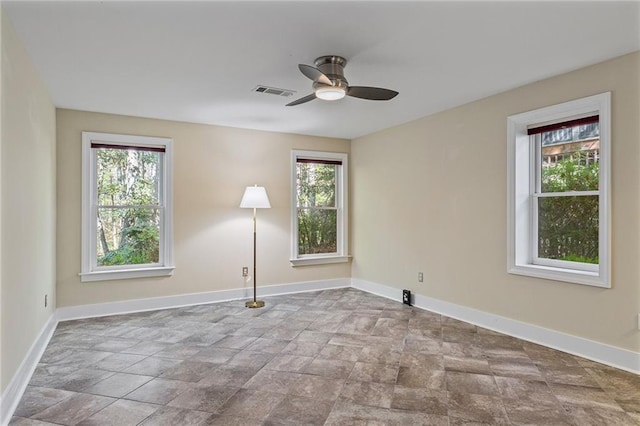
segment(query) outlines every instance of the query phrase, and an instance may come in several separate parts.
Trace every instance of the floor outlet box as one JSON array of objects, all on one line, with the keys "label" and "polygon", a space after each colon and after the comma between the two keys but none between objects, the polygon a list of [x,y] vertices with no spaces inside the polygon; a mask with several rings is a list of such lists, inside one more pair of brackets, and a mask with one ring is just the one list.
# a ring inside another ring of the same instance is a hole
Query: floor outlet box
[{"label": "floor outlet box", "polygon": [[402,300],[404,304],[411,306],[411,291],[409,290],[403,290]]}]

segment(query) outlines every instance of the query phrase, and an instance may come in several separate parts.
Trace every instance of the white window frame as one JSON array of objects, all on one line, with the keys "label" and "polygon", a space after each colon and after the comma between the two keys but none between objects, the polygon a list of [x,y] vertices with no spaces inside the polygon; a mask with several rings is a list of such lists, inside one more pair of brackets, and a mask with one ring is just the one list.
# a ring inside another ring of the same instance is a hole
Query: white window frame
[{"label": "white window frame", "polygon": [[[86,282],[162,276],[168,276],[173,274],[173,244],[172,149],[172,139],[168,138],[139,136],[90,132],[82,132],[82,221],[81,268],[80,277],[82,282]],[[160,168],[162,177],[160,201],[163,205],[161,216],[160,246],[159,250],[160,258],[158,264],[129,265],[101,267],[97,266],[97,223],[96,219],[97,211],[97,178],[95,150],[90,147],[92,142],[110,145],[144,147],[161,147],[165,150]]]},{"label": "white window frame", "polygon": [[[507,264],[509,273],[566,282],[606,288],[611,288],[610,271],[610,196],[611,96],[611,92],[607,92],[507,117],[507,146],[508,166],[507,199],[508,203],[507,220]],[[558,123],[583,116],[594,115],[599,114],[600,149],[599,172],[599,188],[592,195],[599,195],[599,265],[592,265],[575,262],[537,258],[537,217],[534,204],[539,196],[536,192],[536,169],[539,165],[537,144],[532,144],[527,129],[535,126]]]},{"label": "white window frame", "polygon": [[[342,263],[347,262],[352,258],[348,253],[348,155],[344,153],[292,150],[291,183],[291,236],[291,266],[301,266],[334,263]],[[341,161],[342,165],[336,168],[336,197],[337,219],[337,252],[328,254],[298,255],[297,184],[297,170],[296,166],[298,158],[317,160]]]}]

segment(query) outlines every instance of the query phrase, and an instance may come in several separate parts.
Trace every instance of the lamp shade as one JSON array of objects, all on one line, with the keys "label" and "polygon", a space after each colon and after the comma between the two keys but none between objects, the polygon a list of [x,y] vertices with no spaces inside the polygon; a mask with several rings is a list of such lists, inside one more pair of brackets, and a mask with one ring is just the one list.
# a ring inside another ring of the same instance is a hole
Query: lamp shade
[{"label": "lamp shade", "polygon": [[245,191],[240,204],[240,208],[271,208],[268,196],[264,187],[260,187],[256,186],[250,186],[246,187]]}]

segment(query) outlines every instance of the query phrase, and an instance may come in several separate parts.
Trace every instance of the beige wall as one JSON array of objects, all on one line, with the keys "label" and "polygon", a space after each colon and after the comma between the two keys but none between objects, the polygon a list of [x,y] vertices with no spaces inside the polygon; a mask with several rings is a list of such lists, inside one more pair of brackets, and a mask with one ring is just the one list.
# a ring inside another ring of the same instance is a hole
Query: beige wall
[{"label": "beige wall", "polygon": [[[57,114],[58,204],[57,273],[58,307],[67,306],[241,288],[245,285],[241,272],[242,265],[252,267],[253,252],[252,225],[252,210],[238,208],[245,186],[256,184],[265,186],[273,208],[258,210],[258,286],[350,277],[350,264],[343,264],[297,267],[290,267],[290,213],[291,149],[298,149],[349,152],[349,141],[251,130],[58,109]],[[174,254],[176,269],[173,277],[81,283],[79,278],[81,255],[81,131],[87,131],[168,137],[174,140]]]},{"label": "beige wall", "polygon": [[[640,142],[640,88],[640,53],[636,53],[532,84],[352,141],[352,225],[353,277],[400,288],[408,288],[413,292],[634,351],[640,351],[640,333],[637,329],[637,316],[640,311]],[[605,289],[507,274],[506,256],[506,118],[510,115],[607,91],[612,91],[612,217],[613,289]],[[417,271],[424,271],[425,283],[417,283]]]},{"label": "beige wall", "polygon": [[[55,184],[55,109],[44,86],[4,12],[1,27],[2,57],[2,94],[1,193],[1,291],[2,295],[1,308],[2,346],[1,353],[1,388],[3,392],[30,348],[55,308]],[[44,307],[44,294],[49,294],[49,307]]]}]

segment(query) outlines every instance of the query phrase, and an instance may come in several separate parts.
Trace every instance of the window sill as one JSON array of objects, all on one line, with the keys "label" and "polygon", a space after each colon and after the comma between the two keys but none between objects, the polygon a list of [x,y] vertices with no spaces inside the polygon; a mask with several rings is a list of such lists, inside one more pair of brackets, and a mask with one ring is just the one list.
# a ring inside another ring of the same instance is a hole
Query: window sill
[{"label": "window sill", "polygon": [[291,264],[295,267],[300,266],[317,265],[321,264],[344,263],[351,261],[352,256],[348,255],[330,255],[328,256],[324,256],[306,257],[294,259],[290,259]]},{"label": "window sill", "polygon": [[555,267],[541,265],[527,264],[518,264],[509,268],[508,273],[533,277],[565,282],[592,286],[604,288],[610,288],[608,277],[600,275],[600,272],[595,272],[578,270]]},{"label": "window sill", "polygon": [[87,282],[124,279],[169,276],[173,274],[175,267],[148,267],[150,268],[128,269],[111,270],[88,272],[79,274],[81,278],[81,282]]}]

